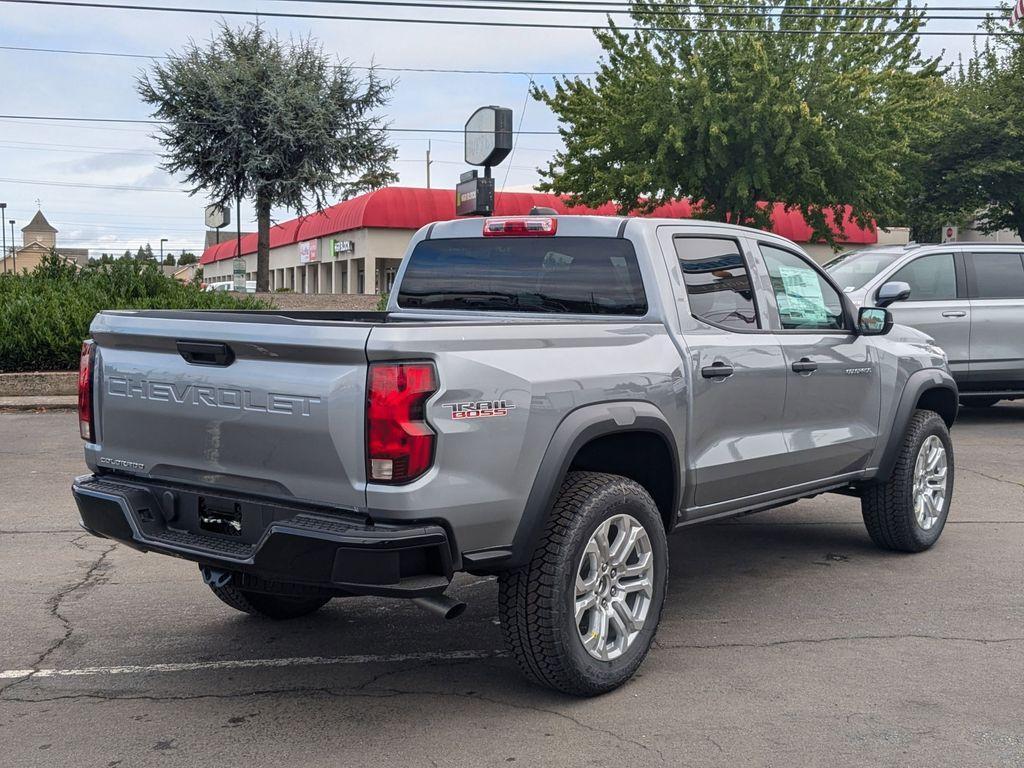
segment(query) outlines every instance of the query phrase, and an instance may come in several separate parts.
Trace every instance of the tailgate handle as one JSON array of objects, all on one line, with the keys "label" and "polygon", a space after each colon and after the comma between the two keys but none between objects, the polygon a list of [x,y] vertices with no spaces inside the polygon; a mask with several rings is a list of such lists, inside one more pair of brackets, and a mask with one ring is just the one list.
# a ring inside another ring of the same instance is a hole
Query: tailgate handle
[{"label": "tailgate handle", "polygon": [[234,360],[235,356],[231,348],[223,343],[207,342],[177,341],[177,349],[182,358],[188,363],[196,365],[221,366],[222,367],[230,365]]}]

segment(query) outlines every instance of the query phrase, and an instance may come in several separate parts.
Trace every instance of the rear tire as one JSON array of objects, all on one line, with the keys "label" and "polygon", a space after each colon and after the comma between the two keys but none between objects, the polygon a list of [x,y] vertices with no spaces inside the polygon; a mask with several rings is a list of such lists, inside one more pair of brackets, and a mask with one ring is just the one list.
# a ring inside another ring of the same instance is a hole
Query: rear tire
[{"label": "rear tire", "polygon": [[954,482],[954,461],[952,445],[946,423],[936,412],[918,409],[910,420],[895,467],[888,481],[866,487],[861,497],[862,515],[870,537],[878,547],[892,551],[919,552],[932,547],[942,534],[952,499]]},{"label": "rear tire", "polygon": [[659,510],[645,488],[622,476],[591,472],[570,472],[564,482],[530,563],[524,568],[499,576],[499,613],[506,645],[525,675],[534,682],[572,695],[591,696],[611,691],[626,682],[642,663],[654,638],[664,600],[668,568],[667,539]]},{"label": "rear tire", "polygon": [[331,598],[319,596],[294,596],[263,593],[240,589],[229,582],[222,586],[209,585],[211,590],[222,602],[239,611],[252,615],[275,620],[285,620],[297,618],[311,614],[323,607]]},{"label": "rear tire", "polygon": [[961,397],[960,401],[961,407],[972,408],[986,408],[991,407],[1000,402],[1002,398],[990,396],[981,396],[977,397]]}]

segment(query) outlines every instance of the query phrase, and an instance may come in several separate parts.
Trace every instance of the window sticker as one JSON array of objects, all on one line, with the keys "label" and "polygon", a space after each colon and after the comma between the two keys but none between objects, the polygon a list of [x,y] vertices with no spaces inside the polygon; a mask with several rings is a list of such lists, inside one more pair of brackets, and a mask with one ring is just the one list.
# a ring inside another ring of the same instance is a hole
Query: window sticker
[{"label": "window sticker", "polygon": [[792,322],[803,323],[821,324],[828,321],[828,315],[817,274],[812,269],[779,265],[779,274],[782,282],[783,292],[776,292],[780,315]]},{"label": "window sticker", "polygon": [[546,271],[558,269],[568,269],[572,264],[574,260],[571,255],[550,251],[545,254],[542,267]]}]

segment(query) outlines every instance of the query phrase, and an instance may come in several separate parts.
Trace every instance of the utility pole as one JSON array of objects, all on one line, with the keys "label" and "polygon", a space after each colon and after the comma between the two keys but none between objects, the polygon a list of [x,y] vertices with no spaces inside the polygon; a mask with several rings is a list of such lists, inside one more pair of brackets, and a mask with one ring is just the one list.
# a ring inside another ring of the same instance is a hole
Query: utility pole
[{"label": "utility pole", "polygon": [[431,156],[431,141],[428,139],[428,147],[426,151],[426,185],[427,189],[431,189],[431,167],[432,163]]},{"label": "utility pole", "polygon": [[11,254],[13,262],[13,271],[15,275],[17,274],[16,253],[16,249],[14,229],[16,221],[12,218],[9,222],[11,230],[12,239]]},{"label": "utility pole", "polygon": [[7,274],[7,261],[6,238],[6,228],[2,226],[7,205],[5,202],[0,202],[0,235],[2,235],[2,250],[0,250],[0,258],[3,262],[3,272]]}]

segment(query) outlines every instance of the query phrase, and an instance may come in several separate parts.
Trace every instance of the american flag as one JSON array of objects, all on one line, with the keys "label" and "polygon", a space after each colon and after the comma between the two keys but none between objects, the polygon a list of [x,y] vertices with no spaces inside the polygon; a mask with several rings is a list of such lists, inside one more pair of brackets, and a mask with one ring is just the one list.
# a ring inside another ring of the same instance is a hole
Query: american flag
[{"label": "american flag", "polygon": [[1024,17],[1024,0],[1017,0],[1011,14],[1011,26],[1014,26],[1021,22]]}]

